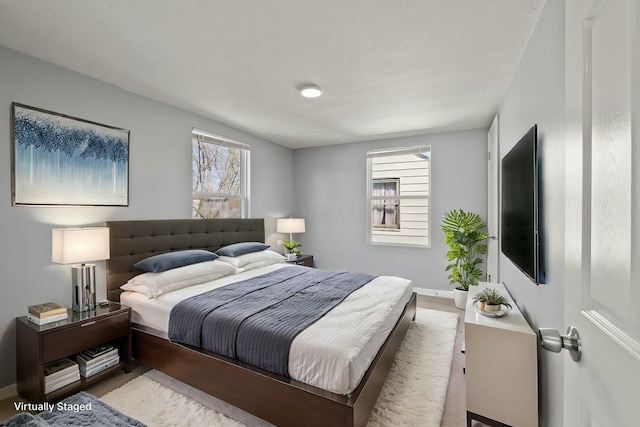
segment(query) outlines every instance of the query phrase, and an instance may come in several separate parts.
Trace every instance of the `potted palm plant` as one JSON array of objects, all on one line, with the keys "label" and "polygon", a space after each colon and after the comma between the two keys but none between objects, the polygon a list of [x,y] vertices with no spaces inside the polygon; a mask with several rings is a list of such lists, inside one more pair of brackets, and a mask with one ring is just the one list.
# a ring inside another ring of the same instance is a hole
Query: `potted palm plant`
[{"label": "potted palm plant", "polygon": [[485,242],[488,236],[485,230],[486,226],[478,214],[459,209],[446,212],[441,221],[441,229],[444,234],[448,249],[446,256],[449,263],[444,271],[449,272],[448,280],[451,285],[456,286],[454,290],[455,304],[458,309],[465,309],[469,286],[477,285],[482,273],[481,266],[483,262],[483,256],[487,250]]}]

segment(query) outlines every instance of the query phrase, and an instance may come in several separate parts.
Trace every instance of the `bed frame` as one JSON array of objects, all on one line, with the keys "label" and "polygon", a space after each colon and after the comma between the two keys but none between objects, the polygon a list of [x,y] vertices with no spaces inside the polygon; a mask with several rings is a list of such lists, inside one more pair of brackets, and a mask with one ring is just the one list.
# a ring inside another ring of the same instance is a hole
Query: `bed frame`
[{"label": "bed frame", "polygon": [[[134,357],[143,363],[272,423],[278,426],[365,426],[384,383],[396,354],[416,313],[416,294],[414,293],[399,320],[378,353],[356,390],[349,396],[336,394],[209,352],[170,342],[157,331],[134,325],[132,333]],[[185,249],[205,249],[213,251],[225,245],[245,241],[264,241],[264,219],[223,219],[201,220],[180,219],[176,220],[139,220],[106,222],[110,230],[111,257],[107,262],[107,294],[109,300],[119,301],[120,285],[141,272],[132,266],[138,261],[154,254]]]}]

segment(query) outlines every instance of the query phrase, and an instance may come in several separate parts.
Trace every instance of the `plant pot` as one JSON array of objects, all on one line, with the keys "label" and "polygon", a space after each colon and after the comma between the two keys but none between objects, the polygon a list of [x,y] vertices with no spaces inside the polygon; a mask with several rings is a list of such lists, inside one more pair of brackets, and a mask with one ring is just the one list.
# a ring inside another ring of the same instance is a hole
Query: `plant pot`
[{"label": "plant pot", "polygon": [[468,295],[468,291],[464,290],[463,289],[458,287],[454,289],[454,301],[456,308],[464,310],[466,307],[467,299]]},{"label": "plant pot", "polygon": [[496,312],[500,310],[501,308],[501,304],[499,304],[485,303],[484,311]]}]

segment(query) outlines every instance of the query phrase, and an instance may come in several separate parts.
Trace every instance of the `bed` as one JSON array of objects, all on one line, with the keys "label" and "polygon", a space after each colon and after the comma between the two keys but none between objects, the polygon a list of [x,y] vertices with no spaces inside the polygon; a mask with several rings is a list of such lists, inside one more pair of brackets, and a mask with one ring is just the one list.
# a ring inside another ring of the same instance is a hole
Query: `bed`
[{"label": "bed", "polygon": [[[395,315],[398,319],[388,335],[380,340],[382,346],[370,356],[373,360],[363,368],[361,378],[348,389],[339,388],[329,392],[325,386],[311,385],[306,382],[270,372],[219,354],[168,341],[161,322],[146,321],[141,317],[135,322],[135,301],[129,298],[129,304],[134,306],[134,325],[133,334],[134,356],[145,364],[245,410],[276,425],[289,426],[310,425],[365,426],[398,349],[411,322],[415,317],[415,294],[410,292],[403,300]],[[215,251],[224,246],[239,242],[264,242],[264,221],[260,219],[217,219],[213,220],[167,220],[119,221],[109,222],[111,243],[111,257],[107,263],[107,281],[108,299],[121,300],[121,285],[141,272],[132,266],[142,259],[156,254],[187,249],[203,249]]]}]

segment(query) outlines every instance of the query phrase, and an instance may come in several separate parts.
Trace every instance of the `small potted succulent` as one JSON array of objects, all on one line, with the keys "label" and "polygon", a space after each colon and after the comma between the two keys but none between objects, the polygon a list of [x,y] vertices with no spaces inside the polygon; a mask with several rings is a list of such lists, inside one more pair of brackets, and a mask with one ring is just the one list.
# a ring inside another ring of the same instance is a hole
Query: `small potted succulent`
[{"label": "small potted succulent", "polygon": [[502,304],[509,309],[512,307],[508,300],[502,295],[494,288],[486,288],[475,295],[473,299],[478,309],[486,311],[495,312],[500,311]]},{"label": "small potted succulent", "polygon": [[288,261],[295,260],[300,254],[300,250],[296,248],[302,245],[300,243],[295,241],[296,240],[284,240],[283,242],[283,246],[287,249],[287,253],[286,256]]}]

